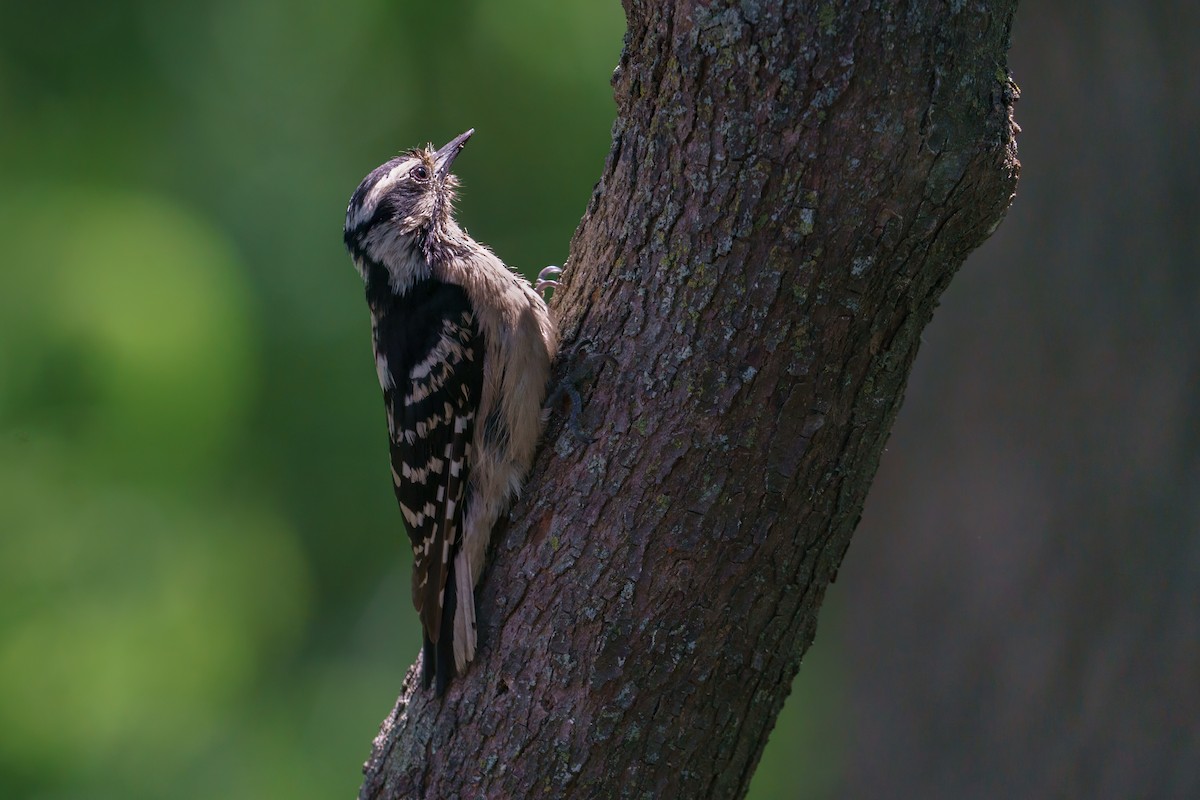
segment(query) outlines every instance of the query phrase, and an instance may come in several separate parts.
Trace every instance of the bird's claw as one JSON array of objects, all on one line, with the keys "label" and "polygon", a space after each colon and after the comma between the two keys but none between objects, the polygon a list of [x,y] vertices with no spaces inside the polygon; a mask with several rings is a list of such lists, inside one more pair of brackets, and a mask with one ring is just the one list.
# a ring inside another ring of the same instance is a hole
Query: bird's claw
[{"label": "bird's claw", "polygon": [[581,411],[583,403],[578,389],[572,384],[568,378],[551,393],[547,399],[548,405],[552,408],[559,407],[565,404],[569,407],[566,420],[567,428],[575,439],[582,444],[590,444],[596,441],[597,437],[589,433],[583,425]]},{"label": "bird's claw", "polygon": [[[569,374],[562,379],[547,399],[547,409],[560,410],[566,404],[566,427],[576,441],[584,445],[594,443],[598,438],[585,428],[582,417],[583,405],[580,388],[586,385],[590,387],[598,378],[600,371],[607,365],[615,368],[617,364],[616,359],[607,353],[588,352],[582,355]],[[587,341],[581,344],[586,348]]]},{"label": "bird's claw", "polygon": [[558,290],[560,283],[557,279],[563,272],[561,268],[552,265],[547,267],[540,271],[534,285],[535,290],[546,299],[546,290]]}]

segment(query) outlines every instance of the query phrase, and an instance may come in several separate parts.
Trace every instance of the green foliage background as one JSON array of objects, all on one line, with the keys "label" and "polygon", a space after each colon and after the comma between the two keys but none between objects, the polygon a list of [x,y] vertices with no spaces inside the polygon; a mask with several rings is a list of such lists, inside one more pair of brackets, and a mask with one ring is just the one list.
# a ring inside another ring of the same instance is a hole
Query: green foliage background
[{"label": "green foliage background", "polygon": [[[344,204],[362,175],[400,149],[478,129],[457,167],[465,185],[459,215],[471,232],[528,273],[561,261],[606,155],[614,107],[608,80],[620,52],[624,21],[618,2],[291,3],[280,0],[208,0],[191,3],[65,1],[0,5],[0,797],[324,798],[353,796],[373,736],[419,647],[400,520],[389,488],[382,408],[369,350],[361,284],[340,244]],[[823,796],[837,780],[839,697],[831,654],[818,649],[764,759],[753,798]]]}]

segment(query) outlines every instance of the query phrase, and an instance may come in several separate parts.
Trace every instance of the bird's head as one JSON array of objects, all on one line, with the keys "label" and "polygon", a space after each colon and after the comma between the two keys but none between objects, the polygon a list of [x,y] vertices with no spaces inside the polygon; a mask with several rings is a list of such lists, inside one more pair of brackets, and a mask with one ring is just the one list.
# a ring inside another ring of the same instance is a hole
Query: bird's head
[{"label": "bird's head", "polygon": [[435,151],[432,146],[411,150],[382,164],[366,176],[352,195],[347,209],[344,232],[344,242],[357,263],[368,257],[393,269],[399,265],[388,262],[409,258],[412,252],[428,252],[431,241],[446,233],[453,222],[453,203],[458,180],[450,171],[451,165],[475,130],[470,129]]}]

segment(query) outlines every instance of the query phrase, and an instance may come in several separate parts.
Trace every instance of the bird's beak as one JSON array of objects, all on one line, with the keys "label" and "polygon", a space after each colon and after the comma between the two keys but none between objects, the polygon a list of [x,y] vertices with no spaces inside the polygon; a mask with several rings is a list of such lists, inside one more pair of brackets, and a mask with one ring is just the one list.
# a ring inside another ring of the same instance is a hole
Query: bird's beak
[{"label": "bird's beak", "polygon": [[438,177],[445,177],[449,172],[453,162],[474,132],[474,129],[470,129],[455,138],[435,152],[434,156],[435,166]]}]

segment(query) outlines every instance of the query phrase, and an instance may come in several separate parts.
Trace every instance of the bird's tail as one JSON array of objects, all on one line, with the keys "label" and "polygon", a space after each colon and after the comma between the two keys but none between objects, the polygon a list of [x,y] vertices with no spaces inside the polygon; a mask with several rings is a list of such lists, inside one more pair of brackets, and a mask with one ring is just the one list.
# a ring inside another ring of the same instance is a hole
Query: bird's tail
[{"label": "bird's tail", "polygon": [[[454,616],[453,648],[455,668],[461,674],[469,662],[474,659],[476,647],[476,619],[472,567],[469,554],[465,547],[455,556],[453,569],[454,573],[453,579],[457,586],[458,609]],[[451,581],[447,580],[447,592]]]},{"label": "bird's tail", "polygon": [[[455,664],[457,660],[456,620],[461,614],[456,613],[458,587],[462,584],[455,578],[456,564],[451,561],[443,594],[443,605],[437,643],[433,642],[426,633],[423,638],[423,685],[427,690],[432,682],[436,684],[436,692],[439,697],[443,695],[448,684],[454,676],[462,671],[460,666],[456,672]],[[472,594],[468,594],[470,610],[473,620],[474,614],[474,603]]]}]

